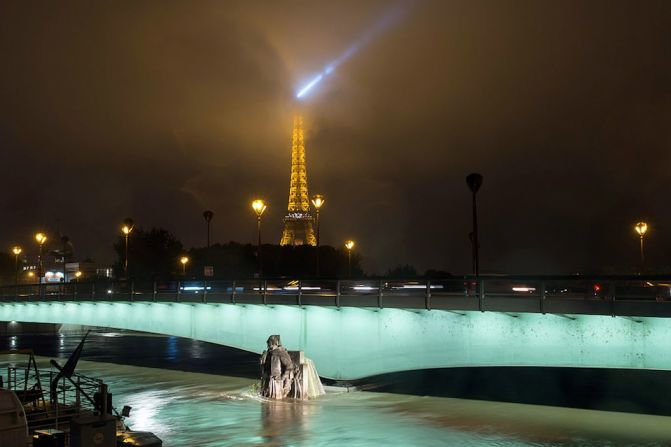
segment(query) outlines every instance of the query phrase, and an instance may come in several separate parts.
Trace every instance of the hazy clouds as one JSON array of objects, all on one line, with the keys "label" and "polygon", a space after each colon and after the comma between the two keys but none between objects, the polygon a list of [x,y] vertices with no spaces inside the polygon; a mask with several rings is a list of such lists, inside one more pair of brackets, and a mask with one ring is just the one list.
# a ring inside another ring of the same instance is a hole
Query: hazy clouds
[{"label": "hazy clouds", "polygon": [[654,262],[667,264],[671,240],[667,196],[671,112],[670,51],[671,4],[665,2],[405,1],[406,17],[345,62],[300,106],[292,101],[295,88],[348,47],[390,7],[389,2],[129,2],[66,3],[14,1],[0,4],[0,152],[5,186],[0,194],[2,243],[27,243],[34,228],[60,229],[72,239],[79,255],[111,260],[111,243],[121,219],[130,215],[142,226],[160,225],[174,232],[188,246],[204,244],[205,224],[200,212],[213,209],[213,240],[253,241],[254,224],[248,201],[257,194],[269,199],[265,236],[279,240],[288,191],[291,115],[299,108],[306,116],[310,193],[324,193],[328,200],[322,214],[322,242],[339,245],[348,236],[357,240],[370,268],[381,272],[400,261],[462,273],[470,268],[470,200],[464,177],[474,170],[485,176],[480,198],[482,269],[515,272],[569,272],[606,265],[633,267],[637,260],[637,241],[630,225],[641,217],[651,221],[649,252]]}]

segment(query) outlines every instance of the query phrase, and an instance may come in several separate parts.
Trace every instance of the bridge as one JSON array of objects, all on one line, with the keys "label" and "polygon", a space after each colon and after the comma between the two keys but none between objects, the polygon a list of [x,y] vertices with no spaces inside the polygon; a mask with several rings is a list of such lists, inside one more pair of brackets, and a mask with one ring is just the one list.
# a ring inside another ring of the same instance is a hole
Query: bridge
[{"label": "bridge", "polygon": [[315,362],[322,377],[349,381],[378,374],[407,370],[469,366],[541,366],[623,368],[671,370],[671,278],[655,276],[569,277],[466,276],[435,280],[312,280],[258,279],[239,281],[105,281],[7,286],[0,288],[0,321],[74,324],[140,331],[191,338],[255,352],[263,351],[268,334],[281,334],[284,346],[305,351]]}]

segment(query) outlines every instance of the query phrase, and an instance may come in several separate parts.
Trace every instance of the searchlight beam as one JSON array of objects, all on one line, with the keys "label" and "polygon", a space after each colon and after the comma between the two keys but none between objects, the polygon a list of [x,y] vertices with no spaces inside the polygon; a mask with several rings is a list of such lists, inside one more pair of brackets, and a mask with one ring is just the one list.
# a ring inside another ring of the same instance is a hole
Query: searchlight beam
[{"label": "searchlight beam", "polygon": [[302,99],[318,84],[325,78],[331,74],[337,67],[359,51],[360,48],[367,44],[385,30],[398,22],[405,11],[399,4],[385,13],[373,26],[370,30],[362,35],[353,45],[348,48],[337,58],[326,65],[322,71],[317,74],[306,84],[301,87],[296,94],[296,99]]}]

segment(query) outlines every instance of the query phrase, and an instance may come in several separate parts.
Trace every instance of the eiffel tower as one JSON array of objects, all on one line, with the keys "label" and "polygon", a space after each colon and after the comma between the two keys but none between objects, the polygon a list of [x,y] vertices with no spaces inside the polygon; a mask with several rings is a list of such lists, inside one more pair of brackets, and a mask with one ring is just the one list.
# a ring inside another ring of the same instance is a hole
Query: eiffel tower
[{"label": "eiffel tower", "polygon": [[290,185],[287,215],[283,218],[284,226],[280,245],[309,245],[316,246],[316,239],[313,227],[313,218],[310,212],[310,205],[308,191],[306,161],[304,142],[303,120],[302,116],[295,116],[294,121],[292,138],[291,169]]}]

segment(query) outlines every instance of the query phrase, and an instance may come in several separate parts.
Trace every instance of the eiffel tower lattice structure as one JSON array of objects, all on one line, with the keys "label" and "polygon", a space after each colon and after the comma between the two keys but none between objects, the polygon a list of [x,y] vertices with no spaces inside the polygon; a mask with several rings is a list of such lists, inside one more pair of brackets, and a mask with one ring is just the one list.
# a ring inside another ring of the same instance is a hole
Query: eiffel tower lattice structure
[{"label": "eiffel tower lattice structure", "polygon": [[292,138],[291,169],[290,185],[287,215],[283,218],[284,226],[280,245],[309,245],[316,246],[316,239],[313,224],[313,218],[310,212],[310,204],[308,190],[306,160],[304,141],[303,118],[297,115],[294,119]]}]

